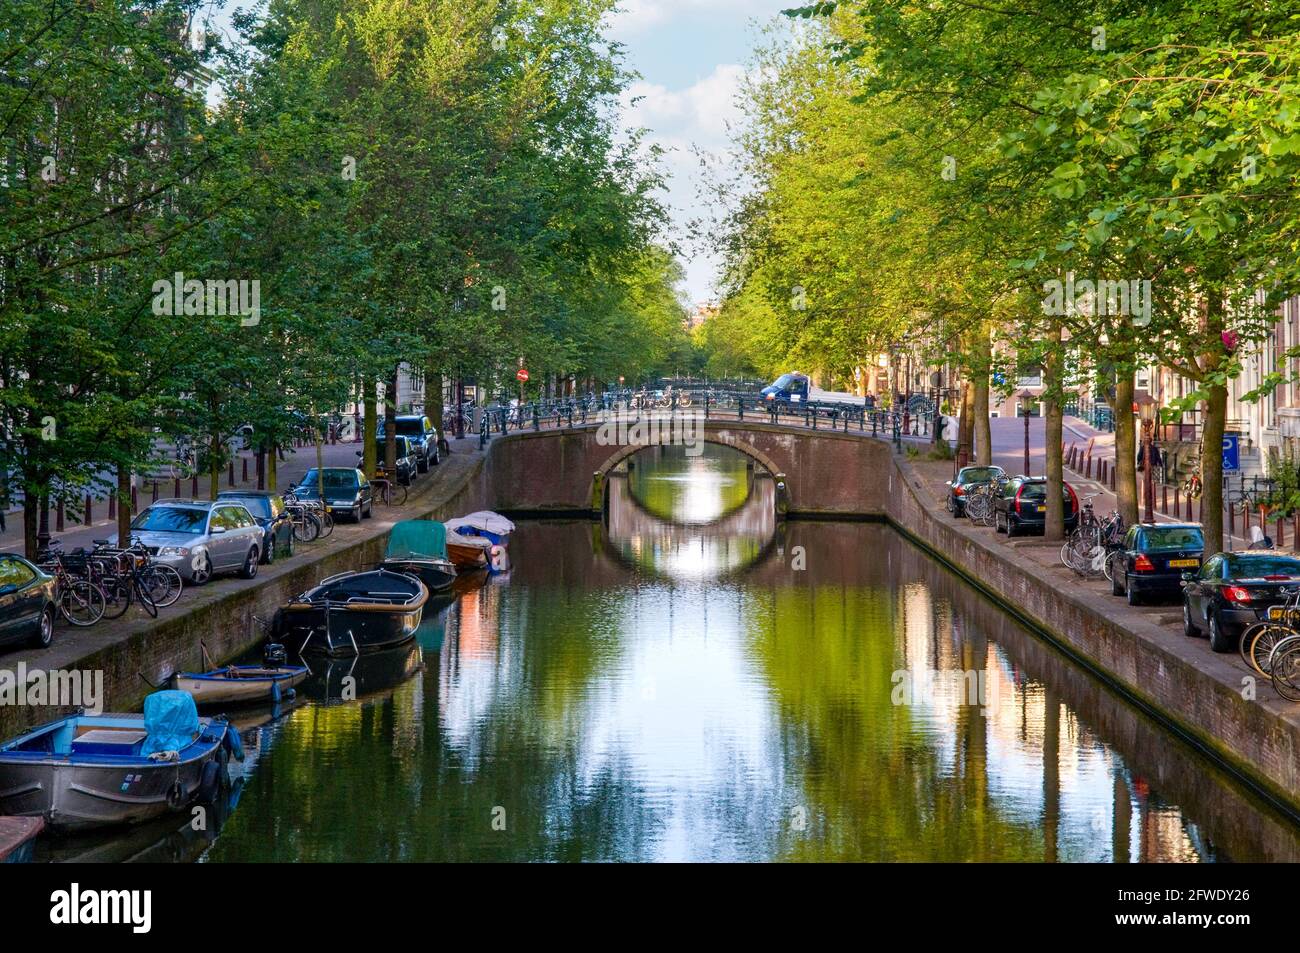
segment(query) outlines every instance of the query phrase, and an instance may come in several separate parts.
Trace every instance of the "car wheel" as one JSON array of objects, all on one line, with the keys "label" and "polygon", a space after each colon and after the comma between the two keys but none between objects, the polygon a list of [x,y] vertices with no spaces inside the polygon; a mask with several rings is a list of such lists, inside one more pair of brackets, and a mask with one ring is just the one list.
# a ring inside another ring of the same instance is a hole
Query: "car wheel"
[{"label": "car wheel", "polygon": [[1111,583],[1111,594],[1114,596],[1120,596],[1125,595],[1125,589],[1120,581],[1114,559],[1112,560],[1110,569]]},{"label": "car wheel", "polygon": [[42,611],[39,621],[37,632],[32,639],[32,645],[37,648],[48,648],[52,643],[55,620],[55,608],[51,605],[47,605]]},{"label": "car wheel", "polygon": [[1184,635],[1188,637],[1195,637],[1199,635],[1199,629],[1193,624],[1190,608],[1185,599],[1183,607],[1183,627]]},{"label": "car wheel", "polygon": [[242,578],[247,579],[253,579],[257,575],[260,558],[258,547],[255,545],[248,550],[244,564],[239,573]]},{"label": "car wheel", "polygon": [[1006,527],[1006,533],[1009,538],[1019,535],[1020,529],[1018,522],[1014,520],[1008,513],[1005,519]]},{"label": "car wheel", "polygon": [[289,533],[287,539],[286,558],[292,558],[295,553],[295,537],[293,533]]},{"label": "car wheel", "polygon": [[199,564],[193,570],[192,583],[197,586],[201,586],[207,583],[212,577],[212,564],[208,553],[203,553]]},{"label": "car wheel", "polygon": [[373,515],[373,501],[366,505],[362,511],[360,518],[363,519],[370,519]]},{"label": "car wheel", "polygon": [[954,499],[950,493],[945,500],[945,508],[951,515],[955,515],[955,510]]},{"label": "car wheel", "polygon": [[273,533],[265,545],[265,551],[262,556],[261,561],[267,565],[273,565],[275,558],[275,536]]},{"label": "car wheel", "polygon": [[1214,652],[1223,653],[1234,651],[1236,647],[1230,638],[1223,631],[1216,613],[1212,612],[1208,614],[1210,646]]},{"label": "car wheel", "polygon": [[433,465],[437,465],[440,464],[440,452],[439,448],[435,447],[435,448],[432,460]]},{"label": "car wheel", "polygon": [[424,473],[428,472],[430,464],[427,456],[417,461],[417,471],[420,473]]},{"label": "car wheel", "polygon": [[1133,585],[1131,579],[1126,581],[1125,590],[1126,601],[1129,606],[1137,606],[1141,604],[1141,599],[1140,595]]}]

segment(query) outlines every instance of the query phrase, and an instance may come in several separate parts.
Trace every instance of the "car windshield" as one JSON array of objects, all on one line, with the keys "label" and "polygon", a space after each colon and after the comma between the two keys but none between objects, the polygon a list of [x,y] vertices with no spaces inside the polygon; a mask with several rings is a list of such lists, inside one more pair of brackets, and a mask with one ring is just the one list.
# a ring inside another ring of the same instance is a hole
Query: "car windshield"
[{"label": "car windshield", "polygon": [[771,386],[783,389],[789,387],[799,379],[793,373],[787,373],[780,376]]},{"label": "car windshield", "polygon": [[[1037,501],[1046,499],[1046,483],[1024,483],[1020,492],[1020,499],[1030,501]],[[1068,502],[1070,498],[1068,488],[1063,484],[1062,489],[1063,498]]]},{"label": "car windshield", "polygon": [[270,500],[266,497],[254,496],[223,496],[219,497],[224,500],[232,500],[240,503],[256,518],[268,519],[272,516]]},{"label": "car windshield", "polygon": [[[398,435],[395,439],[396,454],[400,457],[408,455],[410,452],[408,438]],[[386,449],[386,440],[381,434],[377,442],[379,455],[381,460]]]},{"label": "car windshield", "polygon": [[398,435],[417,436],[423,434],[423,422],[418,419],[399,419],[396,422],[396,431]]},{"label": "car windshield", "polygon": [[[334,469],[324,469],[323,474],[323,482],[326,490],[355,490],[358,486],[356,470]],[[317,468],[311,468],[299,484],[300,489],[310,493],[316,492],[319,481]]]},{"label": "car windshield", "polygon": [[1002,474],[1002,469],[995,467],[976,467],[963,469],[958,479],[959,483],[966,484],[991,482]]},{"label": "car windshield", "polygon": [[1278,577],[1291,578],[1300,577],[1300,560],[1288,557],[1263,554],[1237,554],[1226,557],[1226,578],[1239,579]]},{"label": "car windshield", "polygon": [[1194,527],[1159,527],[1142,530],[1142,548],[1149,550],[1202,550],[1204,546],[1202,531]]},{"label": "car windshield", "polygon": [[208,511],[201,508],[170,506],[155,506],[147,509],[138,515],[131,523],[132,530],[194,534],[203,532],[206,526]]}]

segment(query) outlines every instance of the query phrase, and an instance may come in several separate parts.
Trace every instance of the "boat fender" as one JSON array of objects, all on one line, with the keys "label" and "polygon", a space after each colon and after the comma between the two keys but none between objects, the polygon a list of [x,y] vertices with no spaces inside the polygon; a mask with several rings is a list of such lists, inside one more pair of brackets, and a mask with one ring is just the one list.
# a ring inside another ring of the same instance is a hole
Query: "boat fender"
[{"label": "boat fender", "polygon": [[178,810],[185,806],[186,800],[184,787],[178,777],[167,791],[167,805],[173,810]]},{"label": "boat fender", "polygon": [[227,729],[223,741],[223,746],[228,753],[237,761],[243,763],[245,755],[241,739],[239,733],[233,726],[227,725]]},{"label": "boat fender", "polygon": [[209,804],[215,802],[219,794],[221,765],[214,760],[206,762],[203,766],[197,791],[197,799],[200,803]]},{"label": "boat fender", "polygon": [[279,682],[273,682],[271,695],[273,704],[278,704],[281,700],[281,691]]}]

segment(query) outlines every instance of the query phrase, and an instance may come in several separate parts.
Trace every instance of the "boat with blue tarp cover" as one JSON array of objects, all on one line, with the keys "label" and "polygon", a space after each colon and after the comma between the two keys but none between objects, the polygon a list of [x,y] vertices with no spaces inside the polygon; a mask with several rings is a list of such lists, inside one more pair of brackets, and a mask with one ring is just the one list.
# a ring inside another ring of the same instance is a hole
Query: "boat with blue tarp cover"
[{"label": "boat with blue tarp cover", "polygon": [[218,796],[229,757],[243,758],[239,738],[225,718],[199,718],[193,697],[183,691],[156,691],[145,699],[144,714],[75,714],[40,726],[0,746],[0,814],[41,817],[53,828],[71,830],[141,822]]},{"label": "boat with blue tarp cover", "polygon": [[397,523],[392,529],[382,565],[383,569],[415,576],[432,592],[449,588],[456,579],[457,569],[448,557],[446,528],[442,523],[431,520],[408,520]]}]

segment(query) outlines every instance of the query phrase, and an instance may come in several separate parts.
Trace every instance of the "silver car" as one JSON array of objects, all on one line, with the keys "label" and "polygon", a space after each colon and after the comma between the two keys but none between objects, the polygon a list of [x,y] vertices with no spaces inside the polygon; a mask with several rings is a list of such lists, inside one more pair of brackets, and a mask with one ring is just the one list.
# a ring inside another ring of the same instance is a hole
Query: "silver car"
[{"label": "silver car", "polygon": [[[145,545],[155,561],[172,567],[192,584],[203,585],[216,573],[235,570],[245,579],[256,577],[264,539],[264,531],[244,505],[231,501],[159,500],[140,512],[131,522],[131,537]],[[114,535],[109,542],[118,543]]]}]

